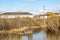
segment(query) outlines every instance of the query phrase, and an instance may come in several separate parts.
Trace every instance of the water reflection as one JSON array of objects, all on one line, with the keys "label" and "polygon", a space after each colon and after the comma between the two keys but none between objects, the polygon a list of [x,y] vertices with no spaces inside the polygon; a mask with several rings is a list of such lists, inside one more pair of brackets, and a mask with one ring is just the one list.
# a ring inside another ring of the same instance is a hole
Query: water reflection
[{"label": "water reflection", "polygon": [[47,40],[47,37],[45,32],[43,31],[42,31],[38,33],[33,35],[33,40]]},{"label": "water reflection", "polygon": [[10,35],[6,37],[1,37],[1,39],[0,40],[46,40],[46,33],[43,31],[40,32],[35,34],[22,36],[12,36]]},{"label": "water reflection", "polygon": [[49,33],[47,35],[47,40],[60,40],[60,34],[56,34],[52,33],[53,34]]},{"label": "water reflection", "polygon": [[[47,36],[46,32],[42,31],[40,31],[40,32],[35,34],[29,35],[20,36],[18,35],[13,36],[11,35],[5,36],[7,37],[0,36],[0,40],[56,40],[60,40],[60,35],[57,36],[56,34],[48,34]],[[58,39],[56,39],[56,38],[57,38]]]}]

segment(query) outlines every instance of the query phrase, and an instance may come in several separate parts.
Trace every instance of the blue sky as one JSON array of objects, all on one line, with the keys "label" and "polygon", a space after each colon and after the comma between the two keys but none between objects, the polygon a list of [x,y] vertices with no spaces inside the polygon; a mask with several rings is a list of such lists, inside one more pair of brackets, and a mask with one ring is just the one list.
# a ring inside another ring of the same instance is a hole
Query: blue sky
[{"label": "blue sky", "polygon": [[43,5],[45,5],[45,10],[48,11],[58,11],[56,10],[60,9],[60,0],[0,0],[0,11],[4,12],[9,11],[25,11],[30,12],[34,14],[38,14],[43,11],[42,8],[43,10]]}]

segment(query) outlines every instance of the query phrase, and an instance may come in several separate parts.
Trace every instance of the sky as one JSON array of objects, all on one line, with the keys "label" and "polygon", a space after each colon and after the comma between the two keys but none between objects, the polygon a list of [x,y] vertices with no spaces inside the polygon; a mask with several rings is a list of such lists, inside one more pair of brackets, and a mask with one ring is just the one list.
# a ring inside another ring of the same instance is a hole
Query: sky
[{"label": "sky", "polygon": [[[48,12],[46,11],[51,11],[56,12],[59,8],[60,10],[60,0],[0,0],[0,11],[3,12],[5,12],[15,11],[20,12],[20,11],[27,12],[31,12],[33,14],[41,14],[43,11]],[[43,10],[43,6],[45,6],[45,10]]]}]

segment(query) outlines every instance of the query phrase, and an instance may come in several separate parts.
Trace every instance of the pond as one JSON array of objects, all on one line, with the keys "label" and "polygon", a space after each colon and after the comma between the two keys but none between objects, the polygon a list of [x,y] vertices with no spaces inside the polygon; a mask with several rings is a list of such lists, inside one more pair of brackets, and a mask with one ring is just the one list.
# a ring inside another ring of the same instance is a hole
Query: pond
[{"label": "pond", "polygon": [[60,39],[60,35],[58,38],[57,36],[58,39],[55,38],[57,37],[54,35],[49,35],[47,36],[46,32],[42,31],[41,31],[38,33],[30,35],[18,36],[10,36],[10,35],[6,37],[0,37],[0,40],[58,40]]}]

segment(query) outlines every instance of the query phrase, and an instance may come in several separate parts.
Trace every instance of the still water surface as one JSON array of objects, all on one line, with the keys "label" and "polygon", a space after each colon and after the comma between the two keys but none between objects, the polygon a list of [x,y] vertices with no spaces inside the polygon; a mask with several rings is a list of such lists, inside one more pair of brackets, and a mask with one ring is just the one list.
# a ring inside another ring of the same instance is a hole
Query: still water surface
[{"label": "still water surface", "polygon": [[51,35],[48,35],[48,38],[46,32],[42,31],[38,32],[40,33],[33,34],[28,36],[29,35],[21,36],[10,36],[4,37],[0,37],[0,40],[60,40],[60,35],[58,36],[53,35],[55,34]]}]

